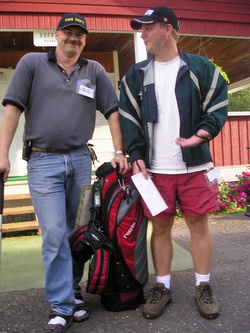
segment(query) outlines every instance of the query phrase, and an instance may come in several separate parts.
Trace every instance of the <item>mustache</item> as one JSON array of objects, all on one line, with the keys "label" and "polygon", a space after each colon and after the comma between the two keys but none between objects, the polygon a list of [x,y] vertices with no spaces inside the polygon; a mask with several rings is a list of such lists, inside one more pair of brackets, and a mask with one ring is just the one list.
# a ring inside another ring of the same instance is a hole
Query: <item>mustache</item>
[{"label": "mustache", "polygon": [[67,41],[67,43],[74,45],[78,45],[80,44],[76,41],[74,40],[72,41]]}]

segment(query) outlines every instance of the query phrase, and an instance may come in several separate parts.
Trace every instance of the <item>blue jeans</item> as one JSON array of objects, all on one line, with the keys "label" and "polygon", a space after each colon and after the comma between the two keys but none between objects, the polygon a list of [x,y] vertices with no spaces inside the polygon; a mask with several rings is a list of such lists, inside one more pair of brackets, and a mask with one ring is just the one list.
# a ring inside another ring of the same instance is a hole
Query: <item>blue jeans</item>
[{"label": "blue jeans", "polygon": [[87,147],[75,150],[67,154],[55,153],[48,153],[32,152],[28,165],[28,179],[30,192],[33,204],[36,212],[43,236],[42,249],[43,260],[45,279],[45,287],[47,299],[51,304],[52,310],[65,315],[71,315],[75,304],[73,285],[77,288],[82,273],[83,267],[79,266],[79,270],[74,266],[74,272],[77,281],[74,283],[73,278],[72,259],[68,239],[69,234],[71,234],[74,229],[79,202],[81,194],[82,186],[91,183],[91,158]]}]

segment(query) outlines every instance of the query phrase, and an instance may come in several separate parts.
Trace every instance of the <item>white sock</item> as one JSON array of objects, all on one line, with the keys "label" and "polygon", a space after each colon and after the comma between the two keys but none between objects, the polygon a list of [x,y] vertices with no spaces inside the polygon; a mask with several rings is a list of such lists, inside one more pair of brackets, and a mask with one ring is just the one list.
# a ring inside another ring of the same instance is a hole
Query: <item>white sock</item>
[{"label": "white sock", "polygon": [[78,304],[85,303],[80,299],[75,299],[75,303]]},{"label": "white sock", "polygon": [[[88,312],[84,310],[79,310],[75,312],[74,313],[74,317],[79,317],[83,316]],[[84,303],[81,299],[75,299],[76,304],[79,304]]]},{"label": "white sock", "polygon": [[67,321],[63,318],[59,316],[57,316],[53,318],[47,323],[50,324],[54,324],[52,325],[60,324],[64,326],[65,326],[66,322]]},{"label": "white sock", "polygon": [[156,282],[159,283],[163,283],[167,289],[170,289],[170,274],[168,274],[164,276],[157,276],[156,274]]},{"label": "white sock", "polygon": [[74,317],[79,317],[83,316],[88,312],[84,310],[79,310],[75,312],[74,313]]},{"label": "white sock", "polygon": [[210,273],[206,275],[202,275],[202,274],[195,273],[196,282],[196,286],[200,285],[201,282],[209,282],[210,278]]}]

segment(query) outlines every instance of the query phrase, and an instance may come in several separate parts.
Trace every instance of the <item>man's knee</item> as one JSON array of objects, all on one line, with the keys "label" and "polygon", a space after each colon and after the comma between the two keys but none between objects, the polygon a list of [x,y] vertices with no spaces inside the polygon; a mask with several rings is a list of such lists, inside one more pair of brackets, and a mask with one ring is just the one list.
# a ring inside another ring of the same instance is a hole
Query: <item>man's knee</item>
[{"label": "man's knee", "polygon": [[173,219],[171,218],[151,218],[152,225],[153,229],[153,233],[156,235],[166,234],[170,233],[173,225]]},{"label": "man's knee", "polygon": [[210,233],[210,229],[209,228],[207,215],[205,216],[191,216],[193,217],[187,216],[185,218],[185,220],[191,232],[195,232],[196,234],[205,235],[208,233]]}]

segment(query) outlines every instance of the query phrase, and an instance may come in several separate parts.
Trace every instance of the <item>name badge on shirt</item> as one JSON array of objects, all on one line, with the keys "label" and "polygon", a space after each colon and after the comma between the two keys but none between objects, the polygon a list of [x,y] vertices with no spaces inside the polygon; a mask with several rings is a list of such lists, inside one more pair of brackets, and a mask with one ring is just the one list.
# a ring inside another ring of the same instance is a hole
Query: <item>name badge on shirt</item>
[{"label": "name badge on shirt", "polygon": [[96,86],[91,84],[90,80],[86,79],[82,79],[84,80],[78,80],[77,84],[77,88],[76,92],[81,95],[94,99],[95,95]]}]

